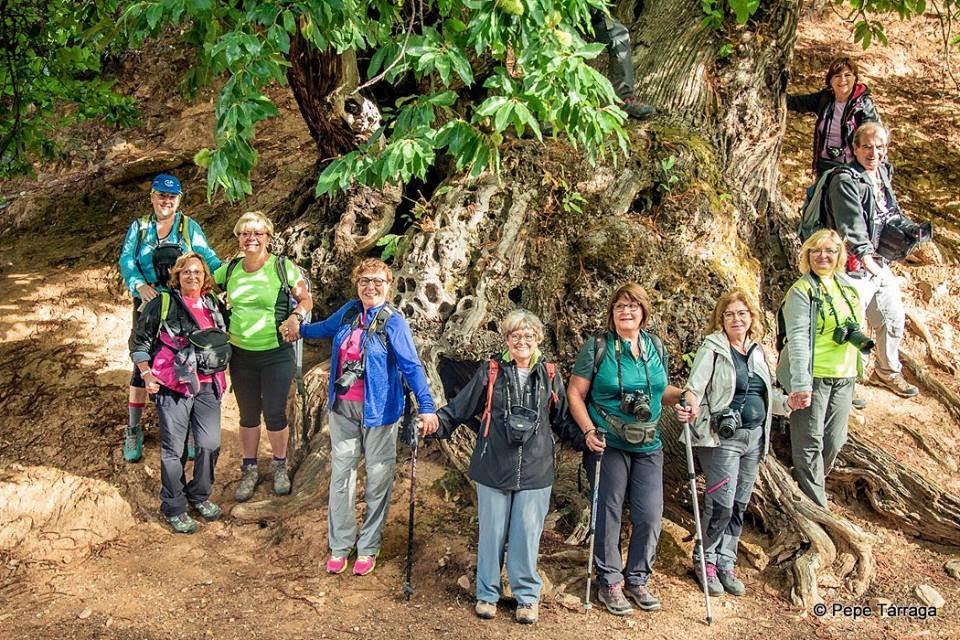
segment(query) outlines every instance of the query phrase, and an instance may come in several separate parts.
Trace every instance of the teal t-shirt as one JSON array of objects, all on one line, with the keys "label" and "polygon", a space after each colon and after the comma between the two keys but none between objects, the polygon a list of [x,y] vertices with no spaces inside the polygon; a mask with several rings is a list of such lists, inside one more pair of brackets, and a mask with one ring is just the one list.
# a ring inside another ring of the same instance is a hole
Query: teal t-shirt
[{"label": "teal t-shirt", "polygon": [[[231,344],[243,349],[253,351],[264,351],[277,348],[282,345],[278,336],[276,311],[282,284],[277,273],[276,256],[271,254],[261,268],[251,274],[244,271],[242,262],[236,265],[226,286],[227,300],[230,307],[230,318],[229,331]],[[288,285],[292,288],[301,280],[300,270],[287,258],[284,263]],[[223,288],[229,262],[225,262],[214,272],[214,280]]]},{"label": "teal t-shirt", "polygon": [[[608,446],[624,451],[645,453],[655,451],[662,447],[659,426],[653,442],[640,445],[629,444],[617,437],[600,414],[597,407],[627,422],[636,421],[635,417],[620,411],[620,395],[618,379],[615,339],[620,340],[623,387],[624,391],[641,391],[650,398],[651,415],[649,423],[658,423],[662,410],[662,397],[667,385],[667,375],[662,361],[651,338],[645,333],[640,333],[645,346],[641,346],[641,358],[636,358],[632,355],[630,342],[612,333],[606,335],[607,345],[603,359],[592,382],[587,404],[588,413],[596,426],[606,431],[606,442]],[[577,356],[572,373],[589,380],[593,375],[595,353],[594,338],[589,338]],[[644,352],[647,360],[645,369],[642,357]]]}]

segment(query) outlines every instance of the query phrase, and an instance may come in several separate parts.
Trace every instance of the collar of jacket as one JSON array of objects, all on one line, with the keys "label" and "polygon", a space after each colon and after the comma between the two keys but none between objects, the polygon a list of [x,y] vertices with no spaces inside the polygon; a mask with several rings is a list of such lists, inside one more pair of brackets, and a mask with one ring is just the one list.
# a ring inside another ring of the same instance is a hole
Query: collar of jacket
[{"label": "collar of jacket", "polygon": [[358,315],[362,322],[362,327],[368,327],[371,321],[382,308],[388,304],[387,300],[382,304],[364,311],[363,304],[359,299],[356,300],[357,304],[360,308],[360,312]]}]

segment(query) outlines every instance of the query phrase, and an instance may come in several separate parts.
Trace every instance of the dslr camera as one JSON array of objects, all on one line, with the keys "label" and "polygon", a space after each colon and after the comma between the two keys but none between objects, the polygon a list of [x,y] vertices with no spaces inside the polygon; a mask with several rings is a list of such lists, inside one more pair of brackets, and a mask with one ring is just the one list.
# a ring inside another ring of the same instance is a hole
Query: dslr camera
[{"label": "dslr camera", "polygon": [[732,438],[735,434],[736,430],[742,426],[742,418],[739,411],[727,407],[727,408],[711,416],[711,422],[714,430],[722,440]]},{"label": "dslr camera", "polygon": [[643,392],[639,391],[623,392],[620,403],[620,410],[624,413],[632,415],[641,421],[648,421],[651,416],[651,411],[649,399]]},{"label": "dslr camera", "polygon": [[862,332],[859,323],[849,318],[846,322],[836,327],[832,336],[834,341],[838,344],[844,344],[848,342],[858,349],[863,355],[869,355],[870,351],[874,348],[875,342],[868,336]]},{"label": "dslr camera", "polygon": [[352,360],[344,364],[342,374],[334,381],[335,392],[340,395],[345,394],[358,380],[363,378],[363,368],[362,361],[358,360]]},{"label": "dslr camera", "polygon": [[844,152],[844,147],[839,147],[827,146],[825,150],[827,155],[830,160],[837,160],[843,156]]}]

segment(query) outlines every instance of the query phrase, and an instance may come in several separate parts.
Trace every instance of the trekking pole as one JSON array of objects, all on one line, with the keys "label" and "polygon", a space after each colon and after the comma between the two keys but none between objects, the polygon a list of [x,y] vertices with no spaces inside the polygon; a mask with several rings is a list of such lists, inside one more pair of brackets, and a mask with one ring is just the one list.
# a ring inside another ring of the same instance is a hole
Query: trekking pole
[{"label": "trekking pole", "polygon": [[[597,459],[594,474],[594,478],[591,503],[591,512],[589,530],[588,557],[586,588],[585,596],[582,608],[586,611],[591,609],[592,605],[590,597],[592,572],[593,568],[593,554],[595,539],[595,531],[597,514],[598,490],[603,454],[603,449],[597,453]],[[597,431],[598,436],[601,440],[605,440],[603,431]]]},{"label": "trekking pole", "polygon": [[[409,500],[408,523],[407,553],[406,558],[405,577],[403,585],[403,592],[408,602],[414,593],[412,585],[415,503],[416,468],[419,434],[415,419],[417,412],[408,409],[405,413],[403,428],[408,430],[411,450],[410,485]],[[409,408],[412,404],[412,396],[406,404]]]},{"label": "trekking pole", "polygon": [[[709,592],[707,585],[705,555],[703,545],[702,529],[698,501],[695,470],[692,447],[692,438],[691,434],[693,427],[690,422],[682,422],[682,426],[684,430],[684,439],[687,461],[687,473],[692,497],[695,526],[695,555],[699,555],[699,561],[701,572],[701,581],[705,598],[706,614],[706,621],[708,625],[712,625],[712,613]],[[685,393],[681,391],[679,402],[681,407],[686,407]]]},{"label": "trekking pole", "polygon": [[301,431],[303,444],[305,445],[309,436],[308,415],[308,406],[305,388],[305,383],[303,373],[303,339],[301,338],[294,343],[295,365],[295,377],[297,392],[300,398],[301,408]]}]

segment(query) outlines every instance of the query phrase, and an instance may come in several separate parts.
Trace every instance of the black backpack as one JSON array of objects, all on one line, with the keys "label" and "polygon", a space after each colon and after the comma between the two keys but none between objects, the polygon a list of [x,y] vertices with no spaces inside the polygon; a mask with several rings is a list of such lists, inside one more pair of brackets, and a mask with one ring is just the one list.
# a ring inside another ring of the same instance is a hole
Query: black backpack
[{"label": "black backpack", "polygon": [[[598,334],[593,337],[595,354],[593,372],[591,380],[595,377],[606,352],[606,334]],[[641,335],[645,335],[650,338],[663,364],[665,372],[669,373],[669,358],[661,338],[656,334],[644,331],[641,331]]]},{"label": "black backpack", "polygon": [[835,178],[843,173],[856,177],[861,177],[854,169],[846,166],[840,166],[828,170],[821,175],[814,184],[807,187],[804,201],[800,209],[800,218],[797,229],[797,233],[801,243],[805,241],[817,231],[824,228],[836,228],[832,214],[829,210],[827,195],[830,185]]}]

